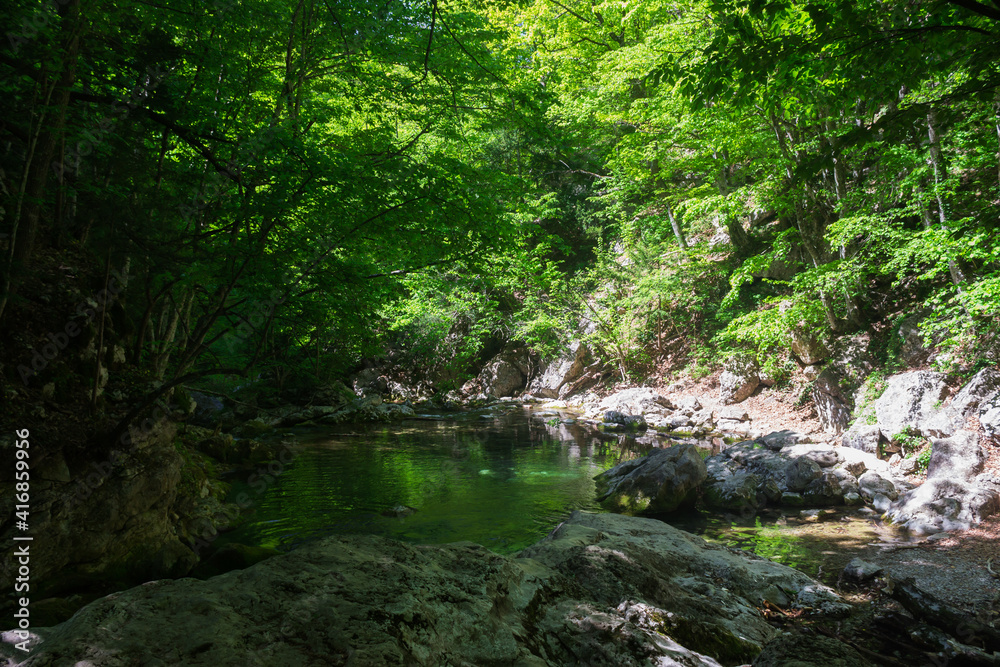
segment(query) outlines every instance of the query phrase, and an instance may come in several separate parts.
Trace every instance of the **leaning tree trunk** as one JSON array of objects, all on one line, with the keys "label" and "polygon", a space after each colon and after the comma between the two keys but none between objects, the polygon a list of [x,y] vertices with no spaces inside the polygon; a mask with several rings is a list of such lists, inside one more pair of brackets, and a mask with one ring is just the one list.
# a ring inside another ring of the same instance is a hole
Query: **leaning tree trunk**
[{"label": "leaning tree trunk", "polygon": [[[932,108],[927,115],[928,134],[930,146],[930,157],[934,178],[934,195],[937,202],[938,212],[938,222],[942,230],[948,230],[947,213],[943,191],[943,183],[947,178],[947,169],[945,165],[941,148],[940,137],[937,130],[937,120],[936,113]],[[953,283],[961,293],[961,286],[966,279],[961,269],[949,251],[948,262],[949,272]],[[925,215],[924,221],[926,227],[928,219]]]}]

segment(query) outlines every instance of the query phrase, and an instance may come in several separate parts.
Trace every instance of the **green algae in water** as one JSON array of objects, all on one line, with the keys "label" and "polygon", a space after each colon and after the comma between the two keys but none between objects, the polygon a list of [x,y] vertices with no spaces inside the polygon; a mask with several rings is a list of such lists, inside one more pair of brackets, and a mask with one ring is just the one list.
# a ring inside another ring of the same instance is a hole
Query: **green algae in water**
[{"label": "green algae in water", "polygon": [[667,519],[672,525],[700,535],[710,542],[746,550],[799,570],[829,584],[833,584],[848,561],[866,552],[869,544],[886,540],[885,530],[880,531],[871,518],[860,514],[853,507],[807,511],[793,510],[789,512],[767,510],[756,516],[740,517],[699,512]]},{"label": "green algae in water", "polygon": [[[418,543],[433,544],[469,540],[506,554],[535,543],[575,509],[601,511],[596,503],[593,477],[618,461],[617,453],[603,446],[590,429],[572,423],[553,427],[521,410],[491,420],[408,421],[397,424],[359,425],[299,432],[290,462],[276,476],[259,475],[234,483],[230,499],[250,498],[250,511],[245,525],[219,539],[288,550],[304,542],[336,534],[375,534]],[[398,507],[416,508],[416,512],[399,516]]]}]

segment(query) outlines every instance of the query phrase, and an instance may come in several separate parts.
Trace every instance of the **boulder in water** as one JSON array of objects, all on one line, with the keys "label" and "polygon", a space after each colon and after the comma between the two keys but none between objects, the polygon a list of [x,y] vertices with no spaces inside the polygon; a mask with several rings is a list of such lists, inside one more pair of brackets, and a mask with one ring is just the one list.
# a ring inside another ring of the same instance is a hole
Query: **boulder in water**
[{"label": "boulder in water", "polygon": [[604,506],[615,511],[634,513],[648,512],[652,513],[670,512],[694,501],[697,488],[707,477],[705,462],[695,445],[683,444],[663,449],[657,448],[644,457],[623,463],[597,476],[598,500]]}]

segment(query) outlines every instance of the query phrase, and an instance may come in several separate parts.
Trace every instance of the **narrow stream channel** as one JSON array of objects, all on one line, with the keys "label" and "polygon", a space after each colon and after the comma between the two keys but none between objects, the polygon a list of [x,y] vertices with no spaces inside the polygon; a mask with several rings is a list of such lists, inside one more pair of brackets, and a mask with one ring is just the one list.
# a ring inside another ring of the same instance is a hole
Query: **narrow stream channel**
[{"label": "narrow stream channel", "polygon": [[[391,424],[354,424],[336,428],[302,428],[284,434],[293,456],[276,477],[235,480],[231,496],[253,498],[245,524],[221,537],[220,543],[235,542],[289,550],[305,542],[336,534],[376,534],[425,545],[470,540],[499,553],[513,553],[541,539],[574,510],[603,511],[595,502],[594,476],[623,460],[639,455],[642,450],[573,420],[570,415],[535,411],[519,406],[502,406],[459,414],[433,415]],[[766,511],[757,516],[740,516],[697,511],[661,517],[672,524],[716,542],[747,549],[827,580],[867,544],[885,539],[885,533],[864,510],[795,510],[790,512]]]}]

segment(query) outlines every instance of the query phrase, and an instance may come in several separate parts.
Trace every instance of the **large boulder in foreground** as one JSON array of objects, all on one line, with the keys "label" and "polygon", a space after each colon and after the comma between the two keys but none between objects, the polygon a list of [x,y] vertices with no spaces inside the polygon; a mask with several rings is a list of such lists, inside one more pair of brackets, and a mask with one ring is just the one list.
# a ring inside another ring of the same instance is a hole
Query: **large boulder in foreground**
[{"label": "large boulder in foreground", "polygon": [[577,513],[543,540],[515,557],[498,555],[471,543],[421,547],[374,536],[334,536],[257,564],[204,581],[189,579],[156,581],[99,599],[56,628],[33,629],[42,638],[21,666],[84,664],[100,667],[183,664],[190,667],[344,665],[660,665],[712,666],[748,663],[776,634],[757,609],[770,605],[835,616],[849,608],[833,591],[798,571],[739,550],[708,544],[698,537],[651,519]]},{"label": "large boulder in foreground", "polygon": [[657,448],[644,457],[625,462],[597,476],[598,501],[605,507],[614,511],[633,513],[647,512],[652,513],[670,512],[694,501],[697,488],[708,477],[705,463],[696,445],[684,444],[663,449]]}]

